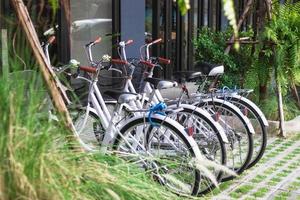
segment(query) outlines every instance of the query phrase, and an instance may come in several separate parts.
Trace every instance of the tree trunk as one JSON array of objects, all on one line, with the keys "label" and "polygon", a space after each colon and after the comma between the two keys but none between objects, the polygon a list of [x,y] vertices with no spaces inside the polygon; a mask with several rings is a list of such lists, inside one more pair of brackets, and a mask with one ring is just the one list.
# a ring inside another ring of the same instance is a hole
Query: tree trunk
[{"label": "tree trunk", "polygon": [[[75,134],[75,129],[66,106],[63,99],[62,95],[64,92],[61,85],[52,69],[47,60],[42,49],[36,32],[29,15],[27,9],[22,0],[11,0],[13,6],[17,14],[18,19],[23,29],[32,48],[35,57],[39,65],[39,68],[46,84],[54,105],[58,112],[61,116],[65,126],[68,134],[68,138],[72,145],[75,141],[79,141]],[[80,148],[76,150],[81,150]]]},{"label": "tree trunk", "polygon": [[259,102],[264,102],[267,98],[267,85],[260,85],[259,88]]},{"label": "tree trunk", "polygon": [[[283,137],[286,137],[285,129],[284,124],[284,116],[283,103],[282,98],[281,85],[278,79],[278,65],[275,60],[275,76],[277,95],[278,108],[279,120],[279,135]],[[266,0],[264,1],[265,3],[268,20],[271,20],[272,16],[272,0]],[[277,56],[276,55],[276,51],[274,47],[274,46],[272,47],[273,51],[273,55]]]},{"label": "tree trunk", "polygon": [[281,85],[277,78],[278,76],[276,66],[275,71],[276,86],[277,94],[278,111],[279,117],[279,136],[284,137],[286,137],[286,134],[284,130],[284,116],[283,105],[282,98]]},{"label": "tree trunk", "polygon": [[9,73],[9,69],[8,56],[8,43],[7,45],[8,37],[7,31],[6,29],[2,29],[0,33],[1,33],[0,38],[1,36],[1,53],[2,63],[0,63],[2,67],[2,72],[1,72],[4,78],[7,78]]},{"label": "tree trunk", "polygon": [[[238,31],[241,28],[242,24],[246,18],[252,5],[254,1],[255,0],[248,0],[248,1],[240,18],[239,19],[237,26]],[[225,50],[225,54],[228,54],[230,52],[232,45],[232,44],[234,41],[235,40],[234,35],[230,38],[229,43],[229,44]]]}]

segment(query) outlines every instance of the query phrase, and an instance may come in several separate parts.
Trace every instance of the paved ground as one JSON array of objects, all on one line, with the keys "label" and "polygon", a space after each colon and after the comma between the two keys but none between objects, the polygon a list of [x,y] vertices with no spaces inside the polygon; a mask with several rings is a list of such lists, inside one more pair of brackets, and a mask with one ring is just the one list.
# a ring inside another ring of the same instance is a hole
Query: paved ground
[{"label": "paved ground", "polygon": [[288,139],[270,138],[268,143],[267,150],[262,160],[253,168],[249,170],[234,180],[220,185],[220,189],[216,189],[209,197],[213,199],[242,199],[246,200],[257,199],[268,199],[283,200],[287,199],[294,200],[300,200],[300,134]]},{"label": "paved ground", "polygon": [[[286,139],[275,138],[273,134],[268,140],[267,149],[263,158],[256,166],[248,170],[244,173],[234,180],[221,184],[219,189],[214,190],[214,192],[207,197],[210,199],[215,199],[219,200],[228,199],[240,199],[249,200],[256,199],[295,200],[300,200],[300,116],[292,120],[285,123],[285,128],[288,134],[297,135]],[[169,90],[163,90],[162,93],[164,97],[171,98],[176,98],[181,91],[177,87]],[[268,131],[276,133],[278,125],[276,122],[271,122]],[[196,90],[194,83],[188,83],[188,88],[192,91]],[[294,133],[298,131],[298,135]]]}]

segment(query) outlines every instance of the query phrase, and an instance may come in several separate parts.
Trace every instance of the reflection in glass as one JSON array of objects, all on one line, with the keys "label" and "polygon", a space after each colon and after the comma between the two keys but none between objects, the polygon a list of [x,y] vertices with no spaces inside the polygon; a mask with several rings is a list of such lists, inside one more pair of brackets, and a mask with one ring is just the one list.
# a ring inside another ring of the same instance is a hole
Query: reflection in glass
[{"label": "reflection in glass", "polygon": [[103,54],[111,54],[111,38],[105,36],[105,34],[112,32],[112,0],[88,0],[82,1],[74,0],[70,0],[71,10],[71,57],[77,59],[80,63],[85,65],[88,64],[86,56],[84,51],[83,46],[89,42],[95,40],[98,35],[102,37],[101,43],[93,48],[93,54],[95,60],[99,59]]}]

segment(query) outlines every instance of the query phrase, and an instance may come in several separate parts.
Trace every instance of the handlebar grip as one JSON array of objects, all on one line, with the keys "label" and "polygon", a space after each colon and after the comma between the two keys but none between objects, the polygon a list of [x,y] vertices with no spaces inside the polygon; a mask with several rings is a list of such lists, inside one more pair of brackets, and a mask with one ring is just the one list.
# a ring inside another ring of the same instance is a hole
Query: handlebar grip
[{"label": "handlebar grip", "polygon": [[131,40],[127,40],[125,44],[125,45],[129,45],[133,43],[135,41]]},{"label": "handlebar grip", "polygon": [[160,57],[158,57],[158,62],[161,64],[169,65],[171,62],[171,60],[169,59],[164,58]]},{"label": "handlebar grip", "polygon": [[160,39],[157,39],[151,42],[151,44],[153,44],[160,43],[162,40],[162,38],[158,38]]},{"label": "handlebar grip", "polygon": [[100,43],[102,39],[100,36],[96,38],[96,40],[92,43],[96,44]]},{"label": "handlebar grip", "polygon": [[50,44],[51,44],[55,41],[56,37],[55,36],[51,36],[48,40],[47,43]]},{"label": "handlebar grip", "polygon": [[139,62],[145,65],[150,68],[156,67],[155,66],[155,65],[147,61],[142,60]]},{"label": "handlebar grip", "polygon": [[96,73],[97,72],[97,68],[92,67],[88,66],[79,66],[79,69],[86,72],[92,73]]},{"label": "handlebar grip", "polygon": [[111,59],[111,63],[116,64],[127,65],[128,63],[128,62],[123,60],[117,59]]}]

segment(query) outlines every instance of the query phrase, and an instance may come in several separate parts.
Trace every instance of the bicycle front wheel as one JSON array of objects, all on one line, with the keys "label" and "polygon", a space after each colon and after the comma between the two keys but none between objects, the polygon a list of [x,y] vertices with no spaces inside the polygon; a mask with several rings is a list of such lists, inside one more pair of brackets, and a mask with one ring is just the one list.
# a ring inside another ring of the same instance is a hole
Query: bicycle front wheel
[{"label": "bicycle front wheel", "polygon": [[[132,161],[139,164],[142,168],[147,170],[155,180],[164,185],[172,191],[178,194],[191,195],[195,195],[198,193],[200,177],[199,171],[193,167],[193,162],[200,153],[196,144],[191,144],[182,126],[173,120],[163,117],[151,117],[151,122],[148,118],[140,117],[130,120],[127,124],[121,128],[120,132],[115,141],[114,148],[121,156]],[[199,152],[194,152],[196,147]],[[174,125],[175,122],[179,125]],[[179,130],[178,127],[182,127]]]},{"label": "bicycle front wheel", "polygon": [[[183,109],[181,111],[168,116],[180,123],[185,128],[190,131],[190,135],[192,135],[198,145],[201,152],[207,159],[219,164],[220,165],[226,165],[226,150],[225,145],[221,136],[220,131],[223,131],[221,127],[217,128],[217,125],[207,112],[202,109],[198,108],[194,106],[182,104],[179,106]],[[201,195],[205,194],[213,190],[216,186],[207,178],[201,174],[200,186],[198,194]],[[217,181],[222,180],[223,172],[217,169],[210,169],[216,177]],[[177,105],[174,106],[176,109]]]}]

